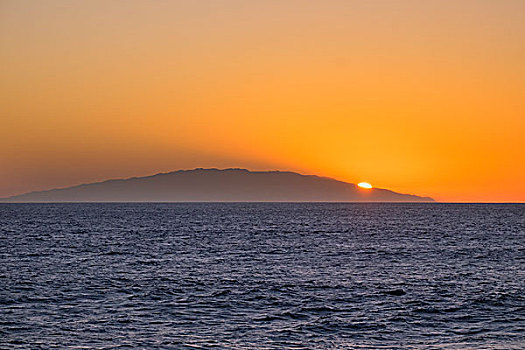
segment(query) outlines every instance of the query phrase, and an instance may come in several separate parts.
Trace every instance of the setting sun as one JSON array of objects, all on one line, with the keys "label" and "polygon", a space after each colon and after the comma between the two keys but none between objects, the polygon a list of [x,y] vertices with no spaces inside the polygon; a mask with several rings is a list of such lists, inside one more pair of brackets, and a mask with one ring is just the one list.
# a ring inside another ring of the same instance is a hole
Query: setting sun
[{"label": "setting sun", "polygon": [[371,189],[372,187],[372,185],[366,182],[362,182],[357,185],[361,188],[367,189]]}]

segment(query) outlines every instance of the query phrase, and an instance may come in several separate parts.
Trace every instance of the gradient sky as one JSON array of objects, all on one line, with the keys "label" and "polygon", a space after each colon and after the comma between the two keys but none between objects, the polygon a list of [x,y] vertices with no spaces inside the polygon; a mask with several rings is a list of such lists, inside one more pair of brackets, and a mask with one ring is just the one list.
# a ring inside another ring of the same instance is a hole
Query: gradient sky
[{"label": "gradient sky", "polygon": [[429,196],[442,201],[525,201],[525,0],[350,1],[222,0],[180,1],[74,1],[0,0],[0,196],[119,177],[137,176],[193,167],[244,167],[255,170],[278,169],[332,177],[349,182],[367,181],[378,187]]}]

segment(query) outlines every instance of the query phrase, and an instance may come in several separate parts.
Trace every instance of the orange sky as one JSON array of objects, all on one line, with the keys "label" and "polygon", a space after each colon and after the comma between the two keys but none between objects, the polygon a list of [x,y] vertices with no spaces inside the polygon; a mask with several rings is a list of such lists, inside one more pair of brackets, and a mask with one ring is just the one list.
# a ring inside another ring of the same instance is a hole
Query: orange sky
[{"label": "orange sky", "polygon": [[264,0],[140,1],[0,1],[0,196],[119,177],[128,177],[193,167],[244,167],[255,170],[278,169],[332,177],[349,182],[367,181],[378,187],[429,196],[442,201],[525,201],[525,0],[348,1]]}]

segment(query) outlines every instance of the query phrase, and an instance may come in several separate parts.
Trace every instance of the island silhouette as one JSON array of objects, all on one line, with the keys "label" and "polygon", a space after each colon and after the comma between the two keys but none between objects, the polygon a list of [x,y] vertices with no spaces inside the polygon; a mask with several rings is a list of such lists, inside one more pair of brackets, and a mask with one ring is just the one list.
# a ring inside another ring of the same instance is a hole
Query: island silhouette
[{"label": "island silhouette", "polygon": [[238,168],[220,169],[212,168],[208,169],[198,168],[191,170],[181,170],[149,176],[110,180],[58,189],[33,192],[0,199],[1,202],[433,202],[433,198],[399,193],[379,188],[363,189],[353,184],[330,178],[285,171],[252,171]]}]

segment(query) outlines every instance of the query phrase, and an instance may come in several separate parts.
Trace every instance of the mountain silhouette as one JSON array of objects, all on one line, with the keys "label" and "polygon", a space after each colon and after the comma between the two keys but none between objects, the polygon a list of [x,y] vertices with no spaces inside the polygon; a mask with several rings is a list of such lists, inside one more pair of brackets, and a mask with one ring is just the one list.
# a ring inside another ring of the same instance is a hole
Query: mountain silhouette
[{"label": "mountain silhouette", "polygon": [[2,199],[1,202],[369,202],[433,202],[433,198],[397,193],[389,190],[376,188],[367,190],[359,188],[354,184],[344,182],[329,178],[281,171],[251,171],[244,169],[208,169],[199,168],[191,170],[182,170],[150,176],[111,180],[100,182],[44,191],[33,192]]}]

